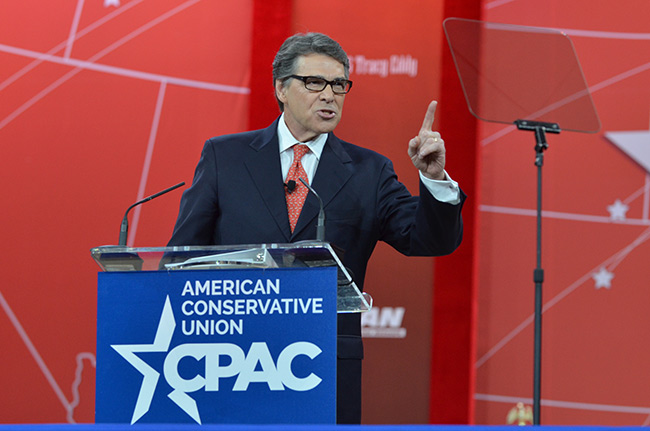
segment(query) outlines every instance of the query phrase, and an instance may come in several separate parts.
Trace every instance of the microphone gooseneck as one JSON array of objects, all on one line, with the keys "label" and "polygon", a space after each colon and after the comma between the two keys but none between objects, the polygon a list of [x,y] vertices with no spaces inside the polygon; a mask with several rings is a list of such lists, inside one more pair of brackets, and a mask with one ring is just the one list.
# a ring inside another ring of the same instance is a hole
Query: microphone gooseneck
[{"label": "microphone gooseneck", "polygon": [[307,187],[308,190],[315,195],[319,202],[319,210],[317,226],[317,231],[316,240],[323,242],[325,241],[325,217],[323,201],[316,191],[305,181],[301,178],[299,178],[300,182]]},{"label": "microphone gooseneck", "polygon": [[118,246],[126,246],[127,241],[128,227],[128,214],[131,209],[136,206],[149,201],[184,185],[185,185],[185,182],[182,182],[157,193],[156,193],[137,202],[128,207],[126,211],[121,224]]}]

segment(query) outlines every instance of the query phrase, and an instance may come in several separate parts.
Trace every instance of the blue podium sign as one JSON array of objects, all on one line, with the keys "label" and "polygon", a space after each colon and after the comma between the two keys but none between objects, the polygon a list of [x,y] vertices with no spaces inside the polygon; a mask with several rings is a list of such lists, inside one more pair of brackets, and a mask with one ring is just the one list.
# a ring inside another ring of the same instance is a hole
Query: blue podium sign
[{"label": "blue podium sign", "polygon": [[335,423],[337,271],[335,267],[305,269],[297,268],[270,269],[104,272],[98,274],[98,298],[96,423],[171,423],[300,424]]}]

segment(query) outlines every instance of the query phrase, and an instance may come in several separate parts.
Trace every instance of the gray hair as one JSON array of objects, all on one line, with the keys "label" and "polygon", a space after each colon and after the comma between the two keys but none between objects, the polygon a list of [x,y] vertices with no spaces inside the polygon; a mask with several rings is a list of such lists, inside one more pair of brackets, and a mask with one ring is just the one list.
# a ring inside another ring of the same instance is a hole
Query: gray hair
[{"label": "gray hair", "polygon": [[[286,39],[280,48],[273,62],[273,79],[274,87],[277,80],[284,81],[288,79],[295,72],[297,61],[299,57],[311,54],[320,54],[328,56],[338,61],[344,66],[345,78],[349,79],[349,60],[347,55],[339,43],[335,41],[328,36],[320,33],[308,33],[304,34],[296,34]],[[278,99],[280,110],[284,111],[284,104]]]}]

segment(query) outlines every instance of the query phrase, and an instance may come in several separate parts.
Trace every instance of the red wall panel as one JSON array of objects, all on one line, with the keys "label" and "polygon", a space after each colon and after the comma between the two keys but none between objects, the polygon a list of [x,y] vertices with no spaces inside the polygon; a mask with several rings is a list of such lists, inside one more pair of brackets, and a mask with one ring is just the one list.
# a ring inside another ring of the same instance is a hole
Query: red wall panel
[{"label": "red wall panel", "polygon": [[[0,338],[4,346],[0,361],[0,382],[13,389],[0,395],[0,422],[92,422],[94,409],[94,372],[96,281],[97,266],[88,253],[93,246],[117,243],[119,224],[126,208],[137,200],[181,181],[190,182],[204,139],[214,135],[244,130],[247,126],[251,13],[250,2],[184,0],[70,1],[63,2],[7,1],[0,8],[0,171],[5,183],[0,233],[6,245],[0,265]],[[132,213],[129,244],[140,246],[164,245],[170,236],[177,213],[180,191],[149,203]]]}]

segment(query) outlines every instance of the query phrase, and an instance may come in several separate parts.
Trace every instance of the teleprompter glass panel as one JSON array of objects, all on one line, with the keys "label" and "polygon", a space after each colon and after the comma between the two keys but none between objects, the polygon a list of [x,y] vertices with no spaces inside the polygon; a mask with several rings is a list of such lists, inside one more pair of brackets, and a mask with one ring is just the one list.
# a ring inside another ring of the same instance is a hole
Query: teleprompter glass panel
[{"label": "teleprompter glass panel", "polygon": [[480,120],[511,124],[518,119],[558,124],[562,130],[585,132],[597,132],[600,128],[600,122],[571,40],[565,33],[552,29],[485,22],[456,18],[448,18],[443,25],[463,88],[469,109]]}]

